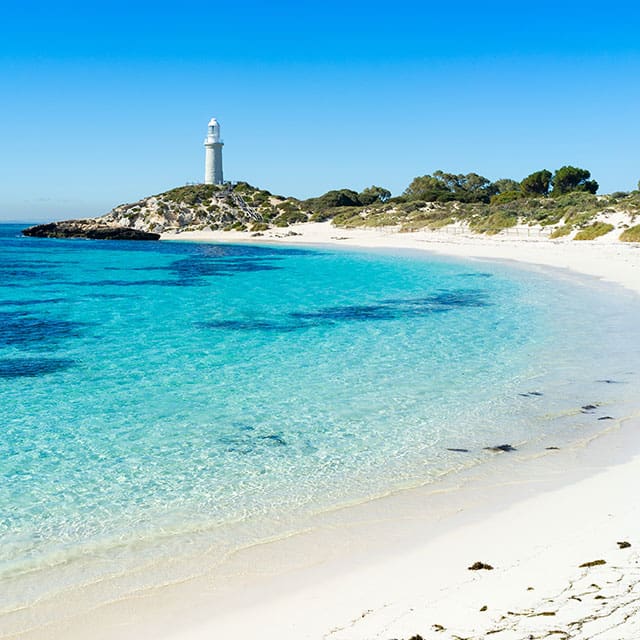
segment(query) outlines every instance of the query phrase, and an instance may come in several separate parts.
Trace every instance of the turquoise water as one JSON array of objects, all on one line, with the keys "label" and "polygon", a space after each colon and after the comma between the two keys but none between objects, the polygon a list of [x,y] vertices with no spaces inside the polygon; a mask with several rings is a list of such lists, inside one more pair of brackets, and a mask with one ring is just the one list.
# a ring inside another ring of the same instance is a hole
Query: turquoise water
[{"label": "turquoise water", "polygon": [[[637,387],[640,358],[637,299],[593,281],[496,264],[436,259],[421,254],[260,246],[27,239],[19,236],[19,226],[0,226],[0,578],[10,587],[0,599],[0,612],[55,590],[56,581],[38,580],[39,572],[69,567],[70,562],[120,557],[125,568],[135,567],[136,558],[148,558],[182,549],[229,549],[295,528],[296,517],[432,480],[447,472],[493,459],[483,447],[509,442],[526,451],[551,438],[568,440],[606,423],[597,418],[620,417]],[[82,579],[98,580],[107,569],[96,565]],[[579,407],[589,403],[602,405],[583,414]],[[468,448],[465,455],[448,448]]]}]

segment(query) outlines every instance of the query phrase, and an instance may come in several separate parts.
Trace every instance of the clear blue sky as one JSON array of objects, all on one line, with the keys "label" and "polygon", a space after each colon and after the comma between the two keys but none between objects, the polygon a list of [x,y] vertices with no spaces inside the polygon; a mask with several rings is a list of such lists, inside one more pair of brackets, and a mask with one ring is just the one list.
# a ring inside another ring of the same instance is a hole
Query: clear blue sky
[{"label": "clear blue sky", "polygon": [[7,0],[0,15],[0,219],[37,220],[104,213],[115,205],[203,178],[205,125],[213,114],[221,121],[226,179],[244,180],[277,193],[306,197],[344,186],[359,189],[374,183],[400,193],[414,176],[444,170],[520,179],[534,170],[572,164],[589,168],[604,192],[634,189],[640,177],[640,5],[629,2],[404,2],[226,2],[47,2]]}]

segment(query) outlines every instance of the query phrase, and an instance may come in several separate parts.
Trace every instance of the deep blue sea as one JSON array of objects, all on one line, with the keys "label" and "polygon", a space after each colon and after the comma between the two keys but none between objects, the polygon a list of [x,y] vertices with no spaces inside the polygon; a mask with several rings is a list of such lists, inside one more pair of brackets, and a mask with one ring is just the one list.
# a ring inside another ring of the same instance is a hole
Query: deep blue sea
[{"label": "deep blue sea", "polygon": [[[441,259],[419,253],[225,244],[28,239],[20,236],[20,226],[2,225],[0,229],[0,580],[0,611],[8,611],[81,580],[99,581],[105,574],[137,568],[139,559],[217,548],[222,552],[295,529],[298,517],[434,480],[443,474],[495,459],[485,447],[509,442],[520,450],[573,439],[606,423],[597,417],[620,417],[638,383],[640,348],[638,299],[594,280],[494,263]],[[589,402],[600,406],[585,413],[579,408]]]}]

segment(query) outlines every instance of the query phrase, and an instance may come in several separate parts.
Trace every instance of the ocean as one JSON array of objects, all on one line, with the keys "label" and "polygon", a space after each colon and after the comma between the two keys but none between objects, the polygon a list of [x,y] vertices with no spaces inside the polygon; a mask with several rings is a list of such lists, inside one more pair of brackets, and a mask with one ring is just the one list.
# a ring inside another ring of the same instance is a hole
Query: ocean
[{"label": "ocean", "polygon": [[[640,304],[633,294],[590,278],[500,263],[447,259],[416,252],[263,245],[34,239],[20,236],[20,225],[0,225],[0,586],[0,614],[12,630],[29,626],[24,608],[85,584],[98,584],[118,576],[121,593],[187,574],[193,558],[222,558],[231,551],[296,531],[309,515],[427,483],[477,465],[491,466],[498,457],[540,450],[580,439],[623,417],[633,406],[640,373]],[[159,574],[142,570],[166,561],[174,564]],[[509,443],[516,452],[494,452],[485,448]]]}]

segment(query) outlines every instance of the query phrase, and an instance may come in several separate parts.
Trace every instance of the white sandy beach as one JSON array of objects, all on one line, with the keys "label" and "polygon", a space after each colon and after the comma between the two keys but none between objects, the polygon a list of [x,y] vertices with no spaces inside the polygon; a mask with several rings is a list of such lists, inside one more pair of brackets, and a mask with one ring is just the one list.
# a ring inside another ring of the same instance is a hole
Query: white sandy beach
[{"label": "white sandy beach", "polygon": [[[637,498],[637,480],[640,476],[640,418],[608,423],[609,430],[566,451],[532,451],[515,471],[508,454],[499,453],[501,466],[489,477],[477,471],[450,483],[410,490],[322,516],[305,532],[234,555],[218,575],[206,575],[80,614],[69,601],[67,620],[20,636],[26,638],[167,638],[194,640],[218,638],[300,640],[381,640],[422,638],[522,640],[540,638],[618,640],[640,638],[640,503]],[[527,235],[486,238],[431,232],[399,234],[386,230],[336,229],[325,222],[269,231],[259,237],[233,232],[192,232],[163,238],[180,240],[278,242],[420,249],[451,256],[517,261],[572,270],[621,285],[640,294],[640,246],[603,239],[589,242],[554,241]],[[493,569],[468,570],[475,561],[491,565]],[[579,566],[594,561],[605,561],[592,566]]]},{"label": "white sandy beach", "polygon": [[300,244],[330,244],[374,248],[390,248],[417,249],[456,257],[509,260],[568,269],[620,284],[640,293],[640,245],[636,243],[617,242],[618,231],[592,241],[575,241],[564,239],[549,240],[546,235],[542,235],[539,228],[523,226],[509,229],[506,233],[493,236],[487,236],[465,232],[463,228],[456,228],[454,233],[447,231],[424,231],[408,233],[397,233],[395,229],[344,229],[333,227],[329,222],[299,224],[283,229],[270,229],[257,238],[246,232],[205,231],[163,235],[161,239],[216,242],[270,242]]}]

